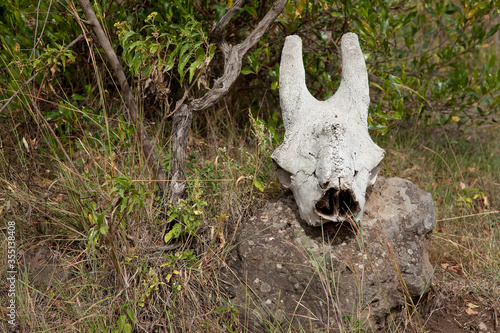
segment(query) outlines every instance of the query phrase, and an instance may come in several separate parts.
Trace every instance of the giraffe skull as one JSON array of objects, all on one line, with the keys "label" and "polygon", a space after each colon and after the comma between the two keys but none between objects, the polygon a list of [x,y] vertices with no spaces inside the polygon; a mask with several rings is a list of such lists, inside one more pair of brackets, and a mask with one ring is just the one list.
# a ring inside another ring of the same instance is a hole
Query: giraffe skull
[{"label": "giraffe skull", "polygon": [[285,128],[285,138],[281,146],[276,149],[272,155],[281,184],[292,191],[299,208],[301,218],[310,225],[316,226],[328,221],[345,221],[351,217],[361,221],[367,188],[374,184],[382,160],[385,152],[373,142],[369,135],[367,123],[369,100],[369,92],[368,77],[364,58],[356,34],[348,33],[342,37],[341,45],[342,63],[342,78],[338,91],[326,101],[319,101],[310,94],[305,83],[305,72],[302,60],[302,42],[299,36],[290,36],[286,38],[280,65],[280,100]]}]

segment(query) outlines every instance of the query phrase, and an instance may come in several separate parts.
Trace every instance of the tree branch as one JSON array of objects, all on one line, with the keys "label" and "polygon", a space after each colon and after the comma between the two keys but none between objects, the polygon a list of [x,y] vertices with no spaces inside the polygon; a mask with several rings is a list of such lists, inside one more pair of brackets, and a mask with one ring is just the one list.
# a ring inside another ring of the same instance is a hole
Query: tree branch
[{"label": "tree branch", "polygon": [[129,112],[130,120],[137,128],[141,142],[143,151],[146,157],[147,163],[152,167],[155,179],[162,191],[165,191],[167,186],[167,173],[161,164],[155,151],[154,142],[152,142],[144,128],[141,121],[136,103],[134,99],[123,68],[116,55],[113,48],[93,10],[89,0],[78,0],[88,21],[96,34],[97,40],[101,46],[119,82],[124,100]]},{"label": "tree branch", "polygon": [[[204,110],[210,107],[227,94],[234,82],[238,77],[241,71],[243,58],[246,53],[256,44],[285,7],[287,0],[277,0],[273,5],[270,10],[260,22],[257,26],[243,42],[233,47],[229,46],[223,38],[218,45],[224,55],[224,73],[222,77],[216,80],[214,88],[208,92],[202,97],[192,101],[189,106],[192,111],[199,111]],[[223,19],[230,13],[228,12]],[[230,16],[234,14],[233,12]]]},{"label": "tree branch", "polygon": [[222,34],[223,30],[225,27],[229,22],[235,13],[241,9],[241,5],[243,4],[244,0],[237,0],[233,5],[228,11],[214,27],[212,30],[212,34],[211,39],[218,43],[223,39],[223,35]]},{"label": "tree branch", "polygon": [[173,156],[172,161],[171,181],[169,189],[169,198],[174,205],[185,196],[186,186],[185,164],[187,143],[192,120],[192,112],[204,110],[212,106],[226,95],[240,74],[244,56],[258,41],[283,10],[288,0],[277,0],[269,11],[257,26],[243,42],[233,47],[229,46],[221,35],[224,28],[240,6],[243,1],[237,1],[235,4],[214,28],[212,32],[218,40],[218,45],[224,55],[224,75],[216,80],[213,88],[202,97],[191,101],[188,105],[183,105],[176,113],[173,120],[172,137]]}]

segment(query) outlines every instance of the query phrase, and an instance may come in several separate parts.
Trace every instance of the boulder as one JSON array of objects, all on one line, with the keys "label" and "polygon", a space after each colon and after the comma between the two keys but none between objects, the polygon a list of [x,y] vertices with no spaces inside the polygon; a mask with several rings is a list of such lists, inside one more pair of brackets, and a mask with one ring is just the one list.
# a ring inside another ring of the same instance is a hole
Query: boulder
[{"label": "boulder", "polygon": [[325,223],[316,228],[303,222],[292,194],[288,192],[269,202],[254,216],[240,224],[236,249],[228,263],[233,273],[233,301],[241,310],[243,323],[250,332],[266,331],[270,328],[283,330],[290,325],[300,326],[308,331],[316,329],[341,330],[348,328],[361,327],[373,330],[383,330],[396,323],[397,318],[406,305],[417,301],[426,291],[431,281],[433,270],[428,258],[429,238],[435,224],[434,204],[430,194],[421,190],[409,181],[398,178],[380,178],[368,192],[362,223],[352,221]]}]

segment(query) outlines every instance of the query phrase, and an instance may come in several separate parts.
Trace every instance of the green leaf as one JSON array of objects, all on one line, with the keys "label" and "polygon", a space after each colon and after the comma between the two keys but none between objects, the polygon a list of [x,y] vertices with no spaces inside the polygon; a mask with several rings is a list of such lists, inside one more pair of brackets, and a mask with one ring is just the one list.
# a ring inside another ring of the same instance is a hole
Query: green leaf
[{"label": "green leaf", "polygon": [[182,58],[183,56],[188,50],[192,45],[190,43],[186,43],[180,47],[179,56],[179,58]]},{"label": "green leaf", "polygon": [[177,238],[179,237],[181,233],[183,228],[181,224],[177,223],[173,226],[173,228],[164,236],[164,240],[166,244],[167,243],[173,238]]},{"label": "green leaf", "polygon": [[403,81],[398,77],[393,75],[389,75],[389,79],[393,85],[403,85]]},{"label": "green leaf", "polygon": [[129,319],[132,324],[135,324],[135,320],[133,310],[130,308],[129,307],[126,311],[127,314]]},{"label": "green leaf", "polygon": [[80,101],[82,100],[86,100],[87,98],[81,95],[77,94],[74,94],[70,97],[74,100]]},{"label": "green leaf", "polygon": [[204,49],[202,48],[198,48],[196,52],[196,60],[190,65],[189,70],[189,83],[191,83],[193,77],[196,70],[201,64],[205,59],[206,54]]},{"label": "green leaf", "polygon": [[99,231],[102,235],[106,235],[108,232],[108,226],[104,225],[102,225],[99,230]]},{"label": "green leaf", "polygon": [[180,81],[182,84],[183,79],[185,75],[184,67],[185,67],[187,63],[191,58],[192,54],[188,52],[188,53],[183,54],[180,58],[178,66],[178,71],[180,75]]},{"label": "green leaf", "polygon": [[251,69],[247,67],[246,67],[241,70],[241,74],[246,75],[250,74],[254,74],[254,71]]},{"label": "green leaf", "polygon": [[256,178],[255,178],[253,183],[256,188],[260,190],[260,192],[264,192],[264,186],[262,182]]},{"label": "green leaf", "polygon": [[174,67],[175,62],[175,58],[178,48],[178,46],[175,50],[168,54],[167,60],[165,66],[163,70],[166,72],[170,70]]},{"label": "green leaf", "polygon": [[105,213],[101,213],[100,216],[99,214],[96,220],[97,225],[100,226],[101,226],[103,221],[104,221]]},{"label": "green leaf", "polygon": [[151,45],[149,49],[149,53],[152,54],[156,53],[159,47],[159,46],[160,45],[155,43]]},{"label": "green leaf", "polygon": [[169,219],[168,217],[167,223],[169,223],[173,221],[173,220],[177,218],[178,214],[179,213],[174,212],[170,212],[169,210]]},{"label": "green leaf", "polygon": [[209,60],[211,61],[213,58],[215,54],[216,48],[217,50],[216,44],[210,44],[209,49]]}]

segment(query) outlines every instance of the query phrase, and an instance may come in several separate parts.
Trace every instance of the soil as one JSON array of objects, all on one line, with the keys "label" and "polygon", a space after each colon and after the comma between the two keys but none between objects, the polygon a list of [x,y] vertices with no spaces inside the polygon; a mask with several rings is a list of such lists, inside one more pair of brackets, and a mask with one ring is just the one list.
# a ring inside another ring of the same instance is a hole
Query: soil
[{"label": "soil", "polygon": [[447,333],[470,332],[488,332],[493,333],[500,332],[499,318],[500,300],[491,299],[491,296],[483,296],[468,290],[474,290],[469,287],[472,281],[468,281],[467,277],[463,275],[450,272],[438,266],[435,273],[435,281],[432,288],[428,293],[420,309],[421,317],[424,324],[424,331],[434,333],[442,332]]}]

